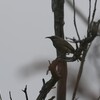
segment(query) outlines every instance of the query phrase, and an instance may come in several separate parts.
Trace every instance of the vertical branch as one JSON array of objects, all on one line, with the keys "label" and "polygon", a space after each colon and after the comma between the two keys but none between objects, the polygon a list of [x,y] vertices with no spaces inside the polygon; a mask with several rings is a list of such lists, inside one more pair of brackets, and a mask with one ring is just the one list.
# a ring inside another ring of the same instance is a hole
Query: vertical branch
[{"label": "vertical branch", "polygon": [[91,26],[94,20],[95,14],[96,12],[97,0],[95,0],[94,8],[92,16],[91,24]]},{"label": "vertical branch", "polygon": [[27,85],[26,85],[24,90],[22,90],[25,94],[26,100],[28,100],[27,89]]},{"label": "vertical branch", "polygon": [[[85,25],[87,25],[87,19],[83,13],[82,13],[78,7],[75,7],[76,14],[81,18]],[[71,9],[72,11],[73,9],[73,2],[72,4],[71,0],[66,0],[66,3],[68,3],[68,5]]]},{"label": "vertical branch", "polygon": [[91,14],[91,0],[89,0],[89,10],[88,23],[87,32],[87,36],[90,36],[91,28],[91,24],[90,20]]},{"label": "vertical branch", "polygon": [[78,31],[76,23],[76,17],[75,4],[75,0],[73,0],[73,4],[74,14],[74,23],[75,29],[79,40],[80,42],[80,37]]},{"label": "vertical branch", "polygon": [[9,94],[10,100],[12,100],[11,91],[9,91]]},{"label": "vertical branch", "polygon": [[[95,21],[95,23],[93,23],[95,15],[96,10],[97,0],[95,0],[94,8],[92,16],[92,19],[90,23],[91,11],[91,0],[89,0],[89,11],[88,24],[88,28],[87,32],[88,36],[90,33],[90,31],[93,37],[91,42],[86,45],[83,51],[82,60],[80,65],[80,69],[79,70],[77,79],[74,90],[72,98],[72,100],[75,100],[75,98],[77,90],[79,83],[79,82],[81,78],[82,73],[85,60],[86,55],[91,45],[93,40],[95,37],[96,36],[99,24],[99,20],[97,23],[98,23],[97,25]],[[92,26],[92,24],[93,24],[93,25]],[[93,31],[93,29],[94,29],[94,30]],[[95,34],[94,35],[94,33],[95,33]],[[87,38],[88,38],[88,37],[87,36]]]},{"label": "vertical branch", "polygon": [[97,1],[98,0],[95,0],[94,7],[92,15],[91,23],[90,21],[89,26],[88,30],[89,30],[87,34],[90,34],[91,30],[92,28],[93,30],[93,24],[96,11]]},{"label": "vertical branch", "polygon": [[67,66],[65,61],[62,61],[58,66],[59,69],[58,69],[60,73],[61,77],[62,78],[58,81],[57,88],[57,100],[66,100],[66,87],[67,73]]},{"label": "vertical branch", "polygon": [[90,22],[91,10],[91,0],[89,0],[89,11],[88,22],[88,28],[90,23]]},{"label": "vertical branch", "polygon": [[[72,98],[72,100],[75,100],[76,95],[79,83],[82,75],[83,69],[84,64],[86,55],[91,45],[91,43],[89,44],[87,44],[84,49],[83,52],[82,58],[79,71],[78,74],[75,86]],[[94,12],[93,10],[92,20],[90,24],[91,10],[91,0],[89,0],[89,11],[88,22],[87,35],[88,36],[90,32],[91,28],[91,25],[94,18],[96,6],[96,1],[95,3]],[[75,9],[75,4],[74,0],[73,1],[74,11]],[[74,17],[75,15],[75,10],[74,12]],[[76,31],[77,33],[77,29],[76,27]],[[75,16],[74,19],[75,21]]]},{"label": "vertical branch", "polygon": [[52,0],[52,10],[54,13],[54,23],[55,35],[59,36],[60,37],[64,38],[64,32],[63,28],[64,22],[64,0]]},{"label": "vertical branch", "polygon": [[76,94],[78,88],[79,82],[81,78],[83,69],[84,64],[86,55],[87,54],[87,50],[86,49],[83,53],[82,60],[80,66],[80,67],[77,78],[74,90],[72,98],[72,100],[75,100]]},{"label": "vertical branch", "polygon": [[89,28],[90,30],[90,23],[91,11],[91,0],[89,0],[89,11],[88,22],[87,35],[88,37],[89,34],[89,30],[90,32]]},{"label": "vertical branch", "polygon": [[[54,25],[55,35],[60,37],[63,38],[64,38],[64,28],[63,30],[64,22],[64,0],[52,0],[52,10],[54,13]],[[58,82],[57,87],[57,100],[66,100],[66,87],[67,73],[67,65],[65,61],[64,61],[58,65],[58,70],[61,76],[61,78]],[[61,55],[61,53],[57,51],[57,56]]]}]

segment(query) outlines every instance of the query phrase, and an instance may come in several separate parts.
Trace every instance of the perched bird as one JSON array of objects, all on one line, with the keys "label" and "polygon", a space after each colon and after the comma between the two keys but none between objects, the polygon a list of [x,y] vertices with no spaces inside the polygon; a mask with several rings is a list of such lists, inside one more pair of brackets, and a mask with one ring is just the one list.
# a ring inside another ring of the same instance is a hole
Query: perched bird
[{"label": "perched bird", "polygon": [[51,39],[55,48],[62,54],[66,54],[73,53],[75,52],[75,48],[74,50],[73,46],[63,39],[57,36],[53,36],[49,37],[45,37]]}]

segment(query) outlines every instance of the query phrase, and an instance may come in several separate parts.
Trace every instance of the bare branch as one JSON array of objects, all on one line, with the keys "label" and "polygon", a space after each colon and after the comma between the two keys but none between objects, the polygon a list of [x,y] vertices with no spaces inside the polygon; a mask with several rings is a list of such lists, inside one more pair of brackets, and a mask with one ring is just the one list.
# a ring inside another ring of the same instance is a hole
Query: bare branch
[{"label": "bare branch", "polygon": [[[83,49],[82,60],[81,61],[80,68],[78,74],[77,79],[74,90],[72,100],[74,100],[76,95],[77,90],[78,88],[79,82],[81,78],[82,73],[85,60],[85,58],[91,45],[93,41],[97,35],[97,31],[98,33],[97,29],[98,31],[99,21],[96,22],[94,22],[93,27],[91,32],[91,36],[88,37],[83,40],[82,41],[80,46],[81,46],[79,49],[80,52],[82,49]],[[80,48],[82,47],[84,48]],[[95,29],[94,30],[94,28],[95,28]]]},{"label": "bare branch", "polygon": [[75,4],[75,0],[73,0],[73,4],[74,14],[74,24],[77,35],[79,40],[80,40],[80,38],[77,27],[76,22],[76,15]]},{"label": "bare branch", "polygon": [[9,94],[10,100],[12,100],[11,91],[9,91]]},{"label": "bare branch", "polygon": [[[88,23],[86,16],[82,13],[78,7],[75,7],[76,13],[82,20],[83,21],[86,26]],[[72,0],[66,0],[66,4],[67,2],[69,6],[73,11],[73,5],[71,1]]]},{"label": "bare branch", "polygon": [[91,0],[89,0],[89,11],[88,22],[88,27],[89,27],[91,14]]},{"label": "bare branch", "polygon": [[[64,38],[64,28],[63,27],[65,23],[64,20],[64,1],[66,0],[52,0],[52,10],[54,13],[54,27],[55,35],[60,37],[63,38]],[[66,84],[67,78],[67,66],[66,62],[62,62],[64,63],[59,64],[58,71],[59,69],[59,73],[60,71],[62,75],[62,79],[59,80],[57,86],[57,100],[66,100],[66,86],[67,82]],[[61,54],[57,49],[57,56],[58,58]],[[64,56],[65,58],[65,55]]]},{"label": "bare branch", "polygon": [[28,100],[27,89],[27,85],[26,85],[24,90],[22,90],[25,94],[26,100]]},{"label": "bare branch", "polygon": [[94,20],[95,14],[96,12],[97,0],[95,0],[94,8],[92,16],[91,24],[91,26]]},{"label": "bare branch", "polygon": [[85,51],[84,51],[82,59],[80,66],[80,68],[78,74],[77,79],[74,90],[72,98],[72,100],[75,100],[76,93],[78,88],[79,82],[81,78],[82,73],[85,60],[86,54],[87,54],[87,50]]},{"label": "bare branch", "polygon": [[[40,93],[36,100],[44,100],[45,99],[47,95],[56,83],[60,78],[60,76],[59,76],[57,71],[56,68],[59,63],[59,60],[58,59],[54,60],[49,66],[49,70],[51,71],[52,76],[50,80],[46,82],[45,81],[43,78],[43,85],[40,91]],[[50,99],[53,100],[54,96],[53,98]]]},{"label": "bare branch", "polygon": [[49,99],[47,100],[53,100],[55,97],[56,96],[53,96]]},{"label": "bare branch", "polygon": [[89,35],[89,33],[90,29],[89,31],[90,27],[90,23],[91,11],[91,0],[89,0],[89,11],[88,22],[87,35],[88,37]]}]

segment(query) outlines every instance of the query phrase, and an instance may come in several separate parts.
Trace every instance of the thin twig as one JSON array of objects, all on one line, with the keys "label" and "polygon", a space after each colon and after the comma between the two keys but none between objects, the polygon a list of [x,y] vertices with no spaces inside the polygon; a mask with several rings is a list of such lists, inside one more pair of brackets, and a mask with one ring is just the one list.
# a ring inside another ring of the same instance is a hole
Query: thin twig
[{"label": "thin twig", "polygon": [[27,89],[27,85],[26,85],[24,90],[22,90],[25,94],[26,100],[28,100]]},{"label": "thin twig", "polygon": [[53,96],[49,99],[47,100],[53,100],[55,97],[56,96]]},{"label": "thin twig", "polygon": [[96,12],[97,0],[95,0],[94,8],[92,16],[91,25],[91,27],[94,20],[95,14]]},{"label": "thin twig", "polygon": [[9,94],[10,100],[12,100],[11,91],[9,91]]},{"label": "thin twig", "polygon": [[77,35],[79,40],[80,40],[80,38],[77,27],[76,22],[76,15],[75,4],[75,0],[73,0],[73,4],[74,14],[74,24]]},{"label": "thin twig", "polygon": [[[83,68],[86,56],[89,50],[92,43],[96,36],[93,36],[93,38],[89,40],[91,42],[89,43],[86,41],[87,44],[83,44],[85,45],[83,53],[81,62],[80,67],[77,78],[74,90],[72,98],[72,100],[75,100],[76,94],[79,84],[82,74],[83,70]],[[86,48],[86,49],[85,50],[85,48]]]},{"label": "thin twig", "polygon": [[[47,95],[56,83],[60,78],[60,76],[59,76],[57,71],[56,68],[60,62],[59,63],[59,59],[58,61],[57,59],[53,61],[49,66],[49,71],[51,71],[52,76],[50,80],[46,82],[45,81],[43,78],[43,85],[40,91],[40,93],[36,100],[45,100],[45,99]],[[50,99],[53,100],[53,98]]]},{"label": "thin twig", "polygon": [[87,54],[87,50],[86,49],[83,53],[82,62],[81,60],[80,68],[78,74],[77,80],[75,86],[72,98],[72,100],[75,100],[76,94],[78,88],[79,82],[81,78],[82,73],[85,60],[86,54]]},{"label": "thin twig", "polygon": [[91,14],[91,0],[89,0],[89,11],[88,22],[88,27],[89,27]]},{"label": "thin twig", "polygon": [[[81,12],[83,11],[79,11],[81,10],[77,7],[75,7],[76,13],[82,20],[83,21],[85,25],[87,25],[87,21],[88,23],[86,16]],[[72,11],[73,9],[73,5],[71,1],[72,0],[66,0],[66,4],[68,4],[68,5],[71,9]]]},{"label": "thin twig", "polygon": [[88,37],[89,34],[89,30],[90,32],[89,28],[90,30],[90,23],[91,11],[91,0],[89,0],[89,11],[88,22],[87,35]]}]

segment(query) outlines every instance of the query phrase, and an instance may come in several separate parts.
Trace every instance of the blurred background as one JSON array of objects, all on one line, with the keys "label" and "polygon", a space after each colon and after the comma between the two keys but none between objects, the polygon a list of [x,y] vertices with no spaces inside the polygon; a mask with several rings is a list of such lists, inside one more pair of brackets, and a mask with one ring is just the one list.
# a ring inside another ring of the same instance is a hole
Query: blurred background
[{"label": "blurred background", "polygon": [[[36,99],[43,84],[42,85],[42,81],[43,77],[47,82],[51,77],[50,74],[46,76],[46,72],[47,70],[49,65],[48,60],[53,61],[56,57],[56,51],[54,47],[53,46],[51,41],[47,39],[44,38],[48,36],[54,35],[54,24],[53,13],[51,7],[51,0],[0,0],[0,93],[2,97],[3,100],[8,100],[9,96],[8,92],[11,91],[12,94],[12,98],[15,100],[21,99],[25,100],[25,97],[23,92],[22,91],[25,87],[26,84],[28,87],[28,95],[30,100],[34,100]],[[86,61],[84,66],[84,70],[82,76],[77,97],[81,98],[79,99],[86,98],[82,100],[88,100],[92,98],[98,97],[100,94],[100,85],[99,87],[100,79],[100,67],[99,69],[100,61],[100,40],[98,36],[94,41],[87,56]],[[89,5],[87,0],[76,0],[76,5],[79,10],[84,16],[87,19],[83,19],[78,15],[76,16],[77,26],[82,40],[86,35],[87,29],[87,24],[85,20],[87,20],[88,16],[88,9],[89,9],[88,5]],[[75,37],[77,40],[77,38],[73,22],[73,12],[71,6],[66,0],[65,5],[65,23],[64,27],[65,33],[65,37],[69,37],[71,38]],[[76,77],[78,72],[79,66],[79,62],[75,61],[77,62],[68,63],[68,92],[67,96],[68,100],[72,97],[72,93]],[[100,17],[100,1],[98,0],[97,8],[96,13],[95,20],[97,21]],[[49,99],[52,95],[56,95],[56,89],[53,89],[48,96]],[[92,0],[92,8],[93,10],[94,1],[96,0]],[[74,43],[72,45],[75,47]]]}]

